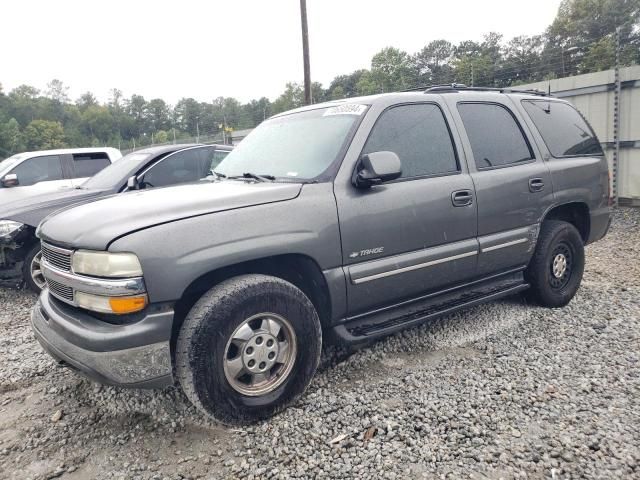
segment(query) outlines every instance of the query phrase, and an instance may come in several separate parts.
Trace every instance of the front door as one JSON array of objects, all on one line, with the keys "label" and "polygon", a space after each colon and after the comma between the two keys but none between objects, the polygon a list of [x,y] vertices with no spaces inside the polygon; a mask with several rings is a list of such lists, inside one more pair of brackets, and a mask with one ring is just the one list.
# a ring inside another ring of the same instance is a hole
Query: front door
[{"label": "front door", "polygon": [[437,103],[393,105],[381,113],[372,129],[362,152],[391,151],[399,155],[403,173],[400,179],[364,190],[348,184],[337,183],[335,189],[340,225],[344,266],[347,277],[348,308],[350,316],[371,311],[381,306],[402,302],[473,277],[475,273],[477,256],[476,221],[476,204],[473,183],[464,163],[458,156],[459,146],[455,145],[445,113]]}]

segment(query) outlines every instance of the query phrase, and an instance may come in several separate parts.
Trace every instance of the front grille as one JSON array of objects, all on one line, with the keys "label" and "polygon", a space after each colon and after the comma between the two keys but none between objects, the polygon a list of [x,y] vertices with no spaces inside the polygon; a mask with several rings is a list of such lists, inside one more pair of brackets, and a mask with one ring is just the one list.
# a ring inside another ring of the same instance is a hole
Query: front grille
[{"label": "front grille", "polygon": [[46,282],[48,287],[51,294],[60,299],[69,302],[74,302],[74,295],[73,288],[52,280],[47,279]]},{"label": "front grille", "polygon": [[41,247],[43,257],[51,266],[67,272],[71,272],[71,257],[72,253],[71,251],[52,246],[42,242]]}]

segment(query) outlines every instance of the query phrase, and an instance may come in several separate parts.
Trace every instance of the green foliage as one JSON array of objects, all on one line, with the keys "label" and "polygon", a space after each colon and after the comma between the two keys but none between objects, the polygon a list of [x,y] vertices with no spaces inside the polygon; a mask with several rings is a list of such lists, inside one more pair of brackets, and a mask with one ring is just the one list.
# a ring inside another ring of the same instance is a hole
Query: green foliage
[{"label": "green foliage", "polygon": [[[615,33],[618,28],[621,40],[620,59],[621,65],[640,64],[640,0],[563,0],[554,21],[542,35],[516,37],[505,42],[500,34],[491,31],[479,41],[465,40],[455,45],[445,39],[434,39],[413,55],[397,48],[387,47],[374,55],[369,68],[334,77],[326,90],[319,82],[312,82],[312,103],[406,89],[420,85],[462,83],[471,85],[504,87],[611,68],[615,60]],[[0,85],[0,158],[25,149],[53,148],[65,145],[76,147],[92,145],[109,145],[124,149],[172,141],[193,141],[198,134],[202,137],[221,133],[223,128],[238,130],[253,127],[274,114],[302,106],[304,102],[303,86],[294,82],[287,83],[283,93],[272,102],[264,97],[244,104],[231,97],[218,97],[209,102],[202,102],[192,98],[182,98],[172,107],[159,98],[148,100],[136,93],[127,99],[117,87],[111,90],[106,104],[101,104],[91,92],[84,93],[73,103],[69,102],[68,87],[59,80],[55,79],[48,83],[44,93],[31,86],[21,85],[6,93]]]},{"label": "green foliage", "polygon": [[[387,47],[373,56],[371,64],[370,80],[374,87],[379,92],[386,92],[402,90],[414,86],[417,78],[416,72],[408,53],[393,47]],[[366,86],[369,91],[371,86]]]},{"label": "green foliage", "polygon": [[26,148],[23,141],[23,137],[18,123],[15,118],[12,118],[5,123],[0,124],[0,147],[8,153],[14,152],[18,152]]},{"label": "green foliage", "polygon": [[38,119],[30,122],[24,130],[24,138],[27,150],[43,150],[61,148],[66,147],[63,125],[59,122]]},{"label": "green foliage", "polygon": [[290,82],[286,84],[285,90],[273,103],[273,112],[278,113],[302,106],[304,103],[304,92],[303,88],[299,83]]}]

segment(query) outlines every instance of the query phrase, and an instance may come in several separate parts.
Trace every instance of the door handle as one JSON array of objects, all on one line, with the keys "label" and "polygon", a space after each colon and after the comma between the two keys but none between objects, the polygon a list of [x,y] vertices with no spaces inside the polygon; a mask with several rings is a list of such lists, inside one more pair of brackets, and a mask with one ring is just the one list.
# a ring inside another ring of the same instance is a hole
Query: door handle
[{"label": "door handle", "polygon": [[530,192],[538,192],[543,190],[544,188],[544,183],[542,179],[543,178],[533,178],[529,179],[529,188]]},{"label": "door handle", "polygon": [[453,206],[458,207],[462,207],[467,206],[472,204],[473,199],[473,195],[471,190],[460,190],[452,192],[451,197],[452,202]]}]

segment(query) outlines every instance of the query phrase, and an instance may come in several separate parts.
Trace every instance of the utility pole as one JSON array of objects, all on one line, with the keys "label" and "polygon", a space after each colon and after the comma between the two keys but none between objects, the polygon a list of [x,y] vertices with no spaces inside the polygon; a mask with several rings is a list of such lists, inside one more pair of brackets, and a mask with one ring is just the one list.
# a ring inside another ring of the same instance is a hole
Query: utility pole
[{"label": "utility pole", "polygon": [[199,135],[200,137],[199,128],[199,120],[198,118],[196,123],[197,131],[197,136],[196,143],[199,143]]},{"label": "utility pole", "polygon": [[310,69],[309,49],[308,30],[307,15],[306,0],[300,0],[301,23],[302,31],[303,56],[304,72],[304,86],[305,104],[309,106],[312,102],[311,90]]}]

